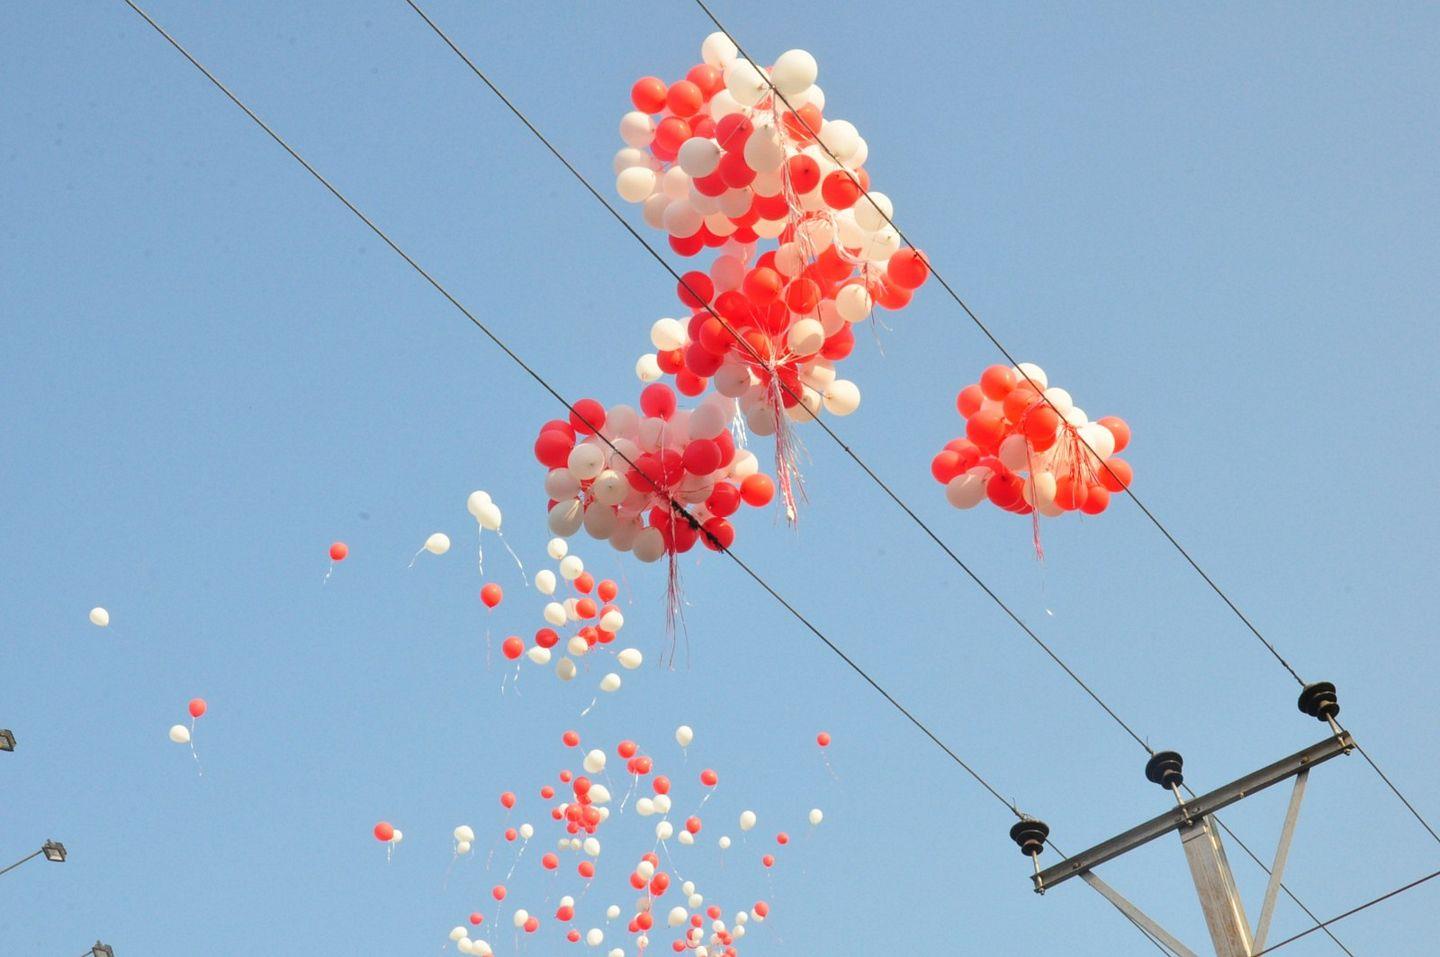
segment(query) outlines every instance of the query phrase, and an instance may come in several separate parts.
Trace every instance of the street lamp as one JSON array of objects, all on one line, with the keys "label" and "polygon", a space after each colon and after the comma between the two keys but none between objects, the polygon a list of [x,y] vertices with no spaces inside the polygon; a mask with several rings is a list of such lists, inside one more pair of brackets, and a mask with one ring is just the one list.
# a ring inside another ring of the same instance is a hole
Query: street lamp
[{"label": "street lamp", "polygon": [[14,751],[16,742],[13,733],[8,729],[0,729],[0,751],[10,752]]},{"label": "street lamp", "polygon": [[112,948],[97,940],[96,944],[82,957],[114,957],[114,953]]},{"label": "street lamp", "polygon": [[43,854],[48,861],[55,862],[64,862],[67,853],[63,844],[48,839],[40,849],[35,851],[11,865],[0,869],[0,875],[16,868],[30,860]]}]

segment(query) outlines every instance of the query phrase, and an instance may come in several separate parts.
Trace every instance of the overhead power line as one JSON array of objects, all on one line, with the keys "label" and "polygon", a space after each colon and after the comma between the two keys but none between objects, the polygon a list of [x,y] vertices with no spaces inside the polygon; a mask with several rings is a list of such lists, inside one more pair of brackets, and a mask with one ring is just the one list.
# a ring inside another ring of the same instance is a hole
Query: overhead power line
[{"label": "overhead power line", "polygon": [[1257,957],[1272,953],[1287,945],[1307,936],[1316,930],[1325,928],[1384,901],[1408,891],[1440,876],[1440,870],[1437,870],[1353,908],[1304,931],[1268,947],[1252,956]]}]

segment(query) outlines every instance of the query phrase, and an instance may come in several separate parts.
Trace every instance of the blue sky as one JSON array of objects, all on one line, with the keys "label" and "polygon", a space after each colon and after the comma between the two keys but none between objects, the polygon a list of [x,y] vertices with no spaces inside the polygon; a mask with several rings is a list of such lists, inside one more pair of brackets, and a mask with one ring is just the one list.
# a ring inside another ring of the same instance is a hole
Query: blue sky
[{"label": "blue sky", "polygon": [[[671,766],[722,770],[712,812],[728,823],[746,805],[799,834],[812,805],[827,821],[766,879],[747,847],[719,872],[709,842],[690,851],[727,910],[766,895],[777,913],[744,940],[744,954],[926,948],[971,954],[1154,953],[1103,901],[1078,885],[1035,898],[1000,808],[725,559],[684,562],[691,665],[642,671],[583,720],[592,689],[526,673],[517,698],[487,669],[467,492],[483,486],[506,508],[508,537],[533,569],[544,559],[542,471],[529,454],[535,428],[559,408],[117,1],[8,6],[0,17],[0,378],[4,635],[0,719],[21,741],[0,763],[5,862],[54,837],[71,848],[64,866],[33,862],[5,877],[0,953],[77,954],[99,935],[123,954],[432,953],[493,882],[479,857],[444,877],[453,826],[502,827],[499,790],[529,791],[563,761],[559,732],[578,725],[600,742],[632,737]],[[1339,684],[1344,721],[1431,818],[1439,817],[1432,626],[1437,530],[1433,304],[1440,295],[1434,143],[1440,100],[1435,7],[1236,4],[1200,11],[1123,4],[872,8],[733,1],[716,11],[757,56],[804,46],[818,57],[830,115],[854,120],[870,143],[873,182],[896,201],[896,218],[1016,354],[1040,364],[1092,414],[1118,413],[1133,425],[1137,490],[1305,676]],[[400,2],[197,4],[155,0],[149,10],[565,394],[628,402],[650,322],[676,310],[672,284]],[[847,360],[866,400],[838,432],[1152,744],[1183,751],[1192,784],[1209,788],[1322,737],[1295,709],[1296,686],[1128,502],[1095,519],[1047,523],[1043,565],[1030,552],[1028,522],[992,509],[954,512],[927,473],[930,455],[961,429],[952,396],[997,356],[954,305],[931,285]],[[1071,851],[1165,808],[1130,742],[820,433],[806,433],[809,501],[797,530],[751,512],[735,550]],[[585,172],[605,188],[631,81],[687,70],[710,26],[690,3],[487,5],[437,0],[427,8]],[[1288,883],[1325,917],[1434,868],[1438,849],[1354,756],[1313,775]],[[1197,949],[1206,939],[1178,848],[1168,840],[1106,867],[1105,877]],[[1434,936],[1429,885],[1336,928],[1356,953],[1411,953]],[[655,660],[664,648],[662,572],[577,544],[595,571],[625,577],[627,637]],[[1271,856],[1286,798],[1279,791],[1249,800],[1226,817],[1262,858]],[[196,694],[211,702],[197,736],[205,775],[164,735]],[[533,596],[498,550],[488,552],[516,625],[533,629]],[[368,831],[384,816],[408,835],[391,865]],[[405,564],[433,530],[456,539],[449,556]],[[1230,849],[1253,917],[1265,880]],[[338,537],[353,553],[327,586],[325,547]],[[832,780],[812,741],[822,727],[834,734]],[[670,740],[680,722],[698,731],[688,759]],[[1294,907],[1281,905],[1277,937],[1306,926]],[[1339,953],[1317,934],[1288,953]],[[105,632],[85,622],[97,603],[114,616]]]}]

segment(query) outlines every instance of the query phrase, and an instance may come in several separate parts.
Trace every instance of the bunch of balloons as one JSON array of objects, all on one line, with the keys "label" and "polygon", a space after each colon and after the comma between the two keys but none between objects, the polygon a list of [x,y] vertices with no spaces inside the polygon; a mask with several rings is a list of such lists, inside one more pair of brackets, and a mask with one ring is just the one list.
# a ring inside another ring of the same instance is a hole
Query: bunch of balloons
[{"label": "bunch of balloons", "polygon": [[[578,731],[565,730],[560,742],[574,758],[559,765],[553,779],[535,788],[541,803],[531,811],[524,798],[511,789],[498,796],[506,820],[497,830],[496,845],[502,840],[516,848],[503,878],[497,874],[484,907],[493,906],[495,919],[488,926],[512,924],[516,933],[538,934],[550,924],[564,940],[594,948],[607,944],[610,957],[624,957],[627,937],[639,955],[655,945],[655,937],[668,936],[669,949],[698,957],[738,957],[738,945],[750,925],[765,920],[771,906],[764,899],[732,912],[727,922],[725,907],[707,898],[695,877],[707,859],[683,860],[681,848],[696,845],[702,833],[714,826],[714,817],[701,814],[720,785],[720,775],[710,767],[674,778],[661,773],[658,761],[631,739],[620,740],[608,748],[585,747]],[[483,936],[470,936],[488,922],[481,906],[473,910],[447,934],[460,953],[491,957],[492,945]],[[573,892],[560,894],[552,918],[516,905],[544,893],[547,911],[558,892],[572,888],[556,886],[557,880],[579,881]],[[792,838],[784,830],[774,836],[774,848],[755,853],[755,862],[766,869],[775,867]],[[599,895],[596,882],[610,876],[632,902],[594,904]],[[476,831],[466,824],[453,829],[455,856],[470,854]],[[526,857],[529,841],[550,828],[555,842],[552,850]],[[630,779],[626,795],[612,793],[612,761],[623,761],[625,775]],[[745,809],[737,816],[742,833],[753,830],[759,821],[754,810]],[[687,725],[676,730],[676,741],[683,749],[692,744],[695,734]],[[540,823],[510,824],[511,814],[534,813]],[[392,829],[383,821],[374,832],[381,841],[392,840]],[[811,809],[806,819],[815,828],[825,819],[819,808]],[[719,835],[715,843],[723,853],[733,845],[728,835]],[[623,921],[625,930],[618,934],[609,928],[612,921]],[[687,798],[686,780],[701,793]],[[676,809],[686,802],[695,810],[685,813]],[[682,866],[691,880],[675,875]]]},{"label": "bunch of balloons", "polygon": [[[777,469],[788,514],[795,517],[787,420],[804,421],[825,411],[841,417],[855,411],[861,399],[857,385],[836,375],[835,364],[849,355],[854,345],[852,326],[870,316],[876,305],[895,311],[905,306],[930,272],[922,253],[902,245],[888,197],[869,190],[868,145],[851,122],[826,118],[815,58],[804,50],[789,50],[764,72],[742,56],[724,33],[714,33],[701,44],[702,61],[673,83],[644,76],[630,90],[634,109],[622,118],[619,131],[626,145],[615,157],[616,187],[622,199],[641,205],[646,223],[667,233],[673,250],[690,257],[709,246],[720,251],[707,270],[686,272],[678,287],[681,303],[692,311],[687,320],[661,319],[650,330],[655,351],[639,358],[636,374],[649,383],[670,374],[683,395],[700,396],[713,378],[716,392],[739,401],[750,430],[761,435],[776,435]],[[769,240],[775,247],[759,253],[759,245]]]},{"label": "bunch of balloons", "polygon": [[588,534],[648,563],[691,550],[699,541],[714,550],[731,546],[736,532],[728,519],[744,504],[759,508],[774,496],[774,482],[761,472],[754,454],[736,447],[727,427],[733,404],[721,396],[709,396],[692,410],[678,409],[676,394],[667,384],[653,383],[641,391],[639,411],[625,404],[605,408],[592,398],[577,402],[568,420],[551,420],[542,426],[534,447],[536,459],[550,470],[546,478],[549,528],[557,535],[569,538],[583,527]]},{"label": "bunch of balloons", "polygon": [[931,461],[932,476],[946,487],[946,499],[957,508],[968,509],[988,498],[994,505],[1019,514],[1038,514],[1053,517],[1073,510],[1095,515],[1107,509],[1111,495],[1129,486],[1133,473],[1127,461],[1114,457],[1130,444],[1130,428],[1121,418],[1108,416],[1092,422],[1064,388],[1050,387],[1045,372],[1035,364],[1023,363],[1015,367],[996,365],[986,369],[977,383],[966,386],[957,397],[957,408],[966,422],[965,435],[948,443]]}]

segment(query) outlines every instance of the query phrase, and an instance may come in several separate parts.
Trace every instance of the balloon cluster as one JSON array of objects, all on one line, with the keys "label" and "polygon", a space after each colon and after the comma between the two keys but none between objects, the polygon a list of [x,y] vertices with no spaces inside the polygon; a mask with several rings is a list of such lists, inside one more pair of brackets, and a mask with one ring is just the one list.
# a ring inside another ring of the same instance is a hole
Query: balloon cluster
[{"label": "balloon cluster", "polygon": [[655,382],[641,391],[639,411],[627,405],[604,406],[591,398],[577,402],[568,420],[551,420],[542,426],[534,447],[536,459],[550,470],[546,478],[549,528],[557,535],[569,538],[583,527],[588,534],[646,562],[689,551],[699,542],[714,550],[731,546],[736,532],[728,519],[744,504],[759,508],[773,499],[774,485],[750,452],[736,447],[727,427],[733,403],[721,396],[709,396],[692,410],[678,409],[675,392],[667,385]]},{"label": "balloon cluster", "polygon": [[1122,491],[1131,482],[1132,470],[1125,460],[1113,457],[1128,446],[1131,431],[1124,421],[1112,415],[1092,422],[1064,388],[1050,387],[1043,369],[1025,362],[1015,367],[996,365],[986,369],[977,383],[966,386],[957,397],[957,408],[966,422],[965,436],[950,441],[931,461],[933,478],[946,486],[946,498],[955,508],[971,508],[988,498],[994,505],[1019,514],[1037,514],[1053,517],[1073,510],[1096,515],[1107,508],[1111,493]]},{"label": "balloon cluster", "polygon": [[[825,411],[844,416],[857,408],[861,397],[855,383],[836,378],[834,365],[854,349],[852,325],[870,316],[874,306],[902,309],[929,274],[923,255],[903,245],[890,220],[893,206],[884,194],[869,192],[868,147],[851,122],[823,118],[825,101],[814,56],[802,50],[786,51],[764,75],[720,32],[702,43],[702,62],[669,86],[655,76],[639,79],[630,91],[635,110],[623,116],[619,130],[626,145],[614,158],[618,192],[624,200],[642,205],[646,223],[667,233],[673,250],[690,257],[708,246],[722,249],[708,270],[685,273],[677,293],[692,314],[687,322],[662,318],[651,330],[656,352],[641,357],[636,372],[647,382],[672,373],[682,394],[701,395],[712,377],[720,394],[739,399],[751,430],[766,436],[780,429],[779,410],[800,421]],[[757,243],[774,239],[777,247],[757,256]]]},{"label": "balloon cluster", "polygon": [[[726,917],[726,909],[704,895],[700,881],[674,876],[678,861],[692,877],[704,858],[685,864],[679,846],[694,846],[714,820],[701,814],[721,782],[718,773],[708,767],[693,776],[700,792],[695,812],[670,818],[686,789],[682,782],[660,773],[657,761],[630,738],[616,742],[609,750],[583,747],[580,733],[569,729],[560,736],[563,746],[576,757],[556,769],[553,783],[542,783],[536,790],[540,799],[539,823],[510,824],[510,816],[526,802],[512,789],[498,795],[507,818],[495,838],[514,847],[507,873],[489,888],[496,923],[513,925],[516,933],[535,934],[552,925],[558,938],[596,948],[609,943],[609,957],[624,957],[626,937],[641,955],[663,934],[675,953],[691,952],[698,957],[738,957],[738,945],[750,925],[765,920],[771,908],[763,899]],[[462,954],[490,957],[493,947],[476,929],[487,923],[483,907],[477,907],[447,935]],[[556,898],[558,876],[572,873],[581,882],[572,893],[561,894],[552,919],[515,905],[532,895],[525,868],[531,876],[552,875],[544,883],[545,908]],[[613,875],[617,888],[628,884],[629,904],[585,904],[598,881]],[[621,761],[630,780],[628,791],[619,801],[609,785],[612,757]],[[459,825],[453,832],[455,857],[471,854],[476,831],[468,825]],[[773,850],[756,856],[762,868],[772,868],[791,841],[788,832],[777,833]],[[528,843],[545,829],[552,831],[555,849],[525,859]],[[399,833],[383,820],[374,829],[376,839],[391,844]],[[739,829],[748,832],[758,824],[756,812],[747,808],[738,815]],[[676,730],[676,742],[685,750],[695,737],[687,725]],[[818,826],[825,817],[817,807],[807,814],[810,826]],[[730,836],[720,835],[716,842],[722,853],[732,846]],[[617,941],[609,923],[623,920],[625,929]],[[619,866],[606,868],[602,862],[613,858]]]}]

